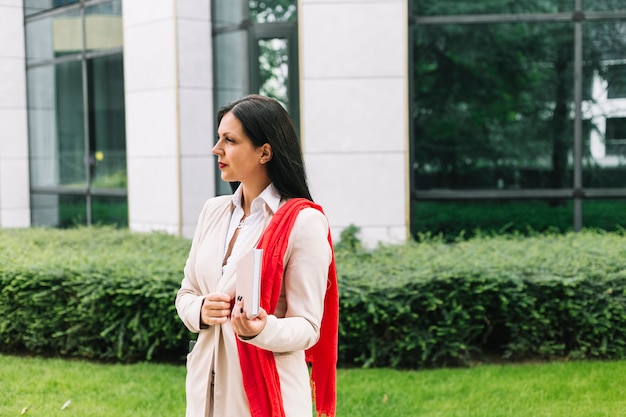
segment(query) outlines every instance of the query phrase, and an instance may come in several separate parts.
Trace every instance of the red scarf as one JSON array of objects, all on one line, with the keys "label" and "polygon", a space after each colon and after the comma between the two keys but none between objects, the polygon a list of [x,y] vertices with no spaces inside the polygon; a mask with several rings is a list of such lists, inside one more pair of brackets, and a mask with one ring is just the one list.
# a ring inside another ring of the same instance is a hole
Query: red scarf
[{"label": "red scarf", "polygon": [[[312,364],[311,379],[318,416],[334,417],[336,406],[336,366],[338,351],[338,290],[334,254],[328,272],[329,285],[324,300],[324,310],[318,343],[306,351],[306,360]],[[261,305],[268,313],[275,311],[281,290],[284,267],[283,261],[288,244],[290,233],[300,210],[309,207],[315,208],[324,213],[320,206],[304,198],[294,198],[289,200],[276,212],[258,244],[258,248],[264,248],[262,267]],[[280,381],[275,362],[273,352],[261,349],[237,339],[237,343],[244,388],[248,399],[252,417],[285,417],[280,387]],[[328,239],[332,251],[331,235],[329,230]]]}]

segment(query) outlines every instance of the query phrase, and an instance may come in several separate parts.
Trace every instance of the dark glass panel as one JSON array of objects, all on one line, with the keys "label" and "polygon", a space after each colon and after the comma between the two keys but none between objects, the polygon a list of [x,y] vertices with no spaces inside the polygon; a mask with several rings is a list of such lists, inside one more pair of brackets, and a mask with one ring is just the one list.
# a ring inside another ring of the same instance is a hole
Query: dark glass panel
[{"label": "dark glass panel", "polygon": [[214,29],[221,29],[223,28],[237,26],[241,24],[249,18],[248,4],[248,0],[212,0],[211,2],[212,10],[211,17]]},{"label": "dark glass panel", "polygon": [[583,186],[590,188],[626,188],[626,102],[623,98],[626,94],[626,27],[623,21],[604,21],[602,22],[585,22],[584,29],[585,64],[590,70],[593,85],[591,99],[586,101],[583,106],[583,116],[588,126],[586,134],[588,141],[586,157],[583,161]]},{"label": "dark glass panel", "polygon": [[297,15],[296,0],[249,0],[249,10],[251,20],[261,23],[270,22],[289,21],[296,20]]},{"label": "dark glass panel", "polygon": [[81,52],[83,47],[83,35],[81,14],[79,9],[74,8],[64,13],[27,21],[25,27],[25,39],[27,63],[34,63],[49,60],[66,55],[77,54]]},{"label": "dark glass panel", "polygon": [[626,98],[626,57],[619,63],[611,64],[607,64],[606,78],[607,84],[607,99]]},{"label": "dark glass panel", "polygon": [[26,17],[30,15],[48,10],[67,5],[77,3],[80,1],[78,0],[24,0],[24,13]]},{"label": "dark glass panel", "polygon": [[81,195],[80,196],[74,195],[59,195],[59,222],[58,227],[66,228],[79,226],[83,225],[87,225],[87,212],[86,197]]},{"label": "dark glass panel", "polygon": [[550,13],[572,11],[574,10],[574,0],[526,0],[522,1],[516,0],[440,0],[436,1],[424,0],[414,0],[414,14],[421,16],[452,15],[495,14],[538,13]]},{"label": "dark glass panel", "polygon": [[277,100],[289,111],[289,64],[288,43],[287,39],[274,38],[272,39],[262,39],[258,41],[259,49],[259,64],[260,80],[259,93],[273,98]]},{"label": "dark glass panel", "polygon": [[475,236],[479,233],[486,234],[516,233],[526,234],[534,232],[557,231],[562,232],[572,230],[573,218],[573,205],[571,201],[542,201],[527,200],[523,201],[486,201],[476,202],[472,201],[454,202],[413,202],[413,236],[429,233],[433,235],[441,234],[449,241],[461,236],[467,238]]},{"label": "dark glass panel", "polygon": [[80,225],[86,225],[87,221],[87,212],[85,196],[73,195],[59,195],[31,193],[31,201],[32,223],[35,226],[62,227],[72,227]]},{"label": "dark glass panel", "polygon": [[86,188],[85,155],[85,130],[84,132],[82,73],[80,62],[68,62],[54,65],[31,68],[27,71],[28,92],[31,183],[34,187],[59,186],[68,186],[76,188]]},{"label": "dark glass panel", "polygon": [[91,207],[92,209],[92,224],[97,225],[113,225],[119,227],[128,227],[128,208],[127,199],[124,197],[101,197],[92,197]]},{"label": "dark glass panel", "polygon": [[626,3],[622,0],[583,0],[583,10],[588,11],[626,11]]},{"label": "dark glass panel", "polygon": [[435,189],[500,189],[567,188],[572,186],[573,104],[573,25],[569,23],[422,26],[415,27],[414,63],[414,110],[412,115],[414,172],[415,188],[422,190]]},{"label": "dark glass panel", "polygon": [[626,216],[623,215],[626,213],[626,200],[587,200],[583,202],[583,223],[585,228],[592,228],[610,231],[622,230],[626,228]]},{"label": "dark glass panel", "polygon": [[126,157],[123,59],[121,54],[117,54],[98,58],[87,61],[88,74],[89,122],[90,151],[89,158],[92,184],[92,188],[103,188],[126,189]]},{"label": "dark glass panel", "polygon": [[89,51],[117,48],[121,48],[123,43],[122,9],[120,0],[117,0],[99,4],[85,8],[85,28],[86,50]]}]

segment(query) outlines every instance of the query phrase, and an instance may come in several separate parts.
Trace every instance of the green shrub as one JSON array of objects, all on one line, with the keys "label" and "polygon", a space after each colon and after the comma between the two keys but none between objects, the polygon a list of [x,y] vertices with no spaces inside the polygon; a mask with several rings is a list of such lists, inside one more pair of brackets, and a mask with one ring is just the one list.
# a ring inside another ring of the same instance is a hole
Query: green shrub
[{"label": "green shrub", "polygon": [[431,237],[401,246],[381,246],[375,250],[355,256],[337,251],[340,283],[340,359],[342,364],[415,368],[431,366],[467,364],[488,354],[510,359],[563,357],[572,358],[625,358],[626,351],[626,236],[618,233],[589,232],[526,237],[510,235],[478,238],[449,244],[440,239]]},{"label": "green shrub", "polygon": [[63,230],[48,229],[0,230],[0,343],[4,352],[25,351],[49,355],[79,356],[101,360],[115,359],[125,361],[156,358],[180,358],[187,346],[188,334],[176,316],[174,300],[180,281],[190,242],[161,233],[141,234],[106,227]]},{"label": "green shrub", "polygon": [[[358,227],[346,228],[335,248],[340,289],[339,365],[345,366],[417,368],[447,365],[464,365],[491,355],[510,360],[526,358],[626,358],[626,235],[622,232],[609,233],[593,232],[523,236],[516,235],[481,237],[449,243],[442,238],[421,235],[421,241],[398,245],[383,245],[368,251],[357,238]],[[185,356],[190,335],[176,315],[174,301],[191,241],[159,233],[143,234],[103,227],[64,230],[46,229],[0,230],[0,350],[118,361],[155,360],[179,361]]]}]

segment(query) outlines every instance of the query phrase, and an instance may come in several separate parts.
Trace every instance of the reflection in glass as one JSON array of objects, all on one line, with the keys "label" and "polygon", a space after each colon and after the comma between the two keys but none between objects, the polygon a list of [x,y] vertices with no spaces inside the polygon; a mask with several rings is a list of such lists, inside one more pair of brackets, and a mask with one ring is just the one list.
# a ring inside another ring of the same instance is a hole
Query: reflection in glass
[{"label": "reflection in glass", "polygon": [[[524,234],[535,232],[556,231],[563,232],[572,230],[573,206],[572,201],[553,202],[530,200],[518,201],[487,201],[419,202],[413,203],[413,214],[412,233],[416,235],[425,233],[440,234],[447,240],[452,241],[461,236],[468,238],[475,236],[479,232],[485,234],[519,233]],[[621,222],[626,223],[622,215]]]},{"label": "reflection in glass", "polygon": [[248,18],[248,0],[212,0],[211,3],[212,8],[211,13],[212,24],[215,29],[221,29],[225,27],[235,27],[239,25]]},{"label": "reflection in glass", "polygon": [[83,95],[81,69],[81,62],[69,62],[60,64],[31,68],[27,71],[28,92],[31,183],[36,187],[64,185],[74,187],[86,187],[86,182],[84,158],[85,149],[82,99]]},{"label": "reflection in glass", "polygon": [[77,0],[24,0],[24,12],[25,16],[28,16],[37,13],[52,9],[66,5],[80,2]]},{"label": "reflection in glass", "polygon": [[414,104],[413,124],[414,134],[414,178],[417,189],[493,189],[566,188],[572,185],[573,108],[573,29],[570,23],[520,24],[421,26],[415,27]]},{"label": "reflection in glass", "polygon": [[31,205],[32,221],[34,225],[52,227],[72,227],[80,225],[85,225],[87,222],[87,209],[85,196],[75,195],[60,195],[31,193]]},{"label": "reflection in glass", "polygon": [[26,22],[25,29],[26,56],[28,64],[46,60],[50,60],[64,55],[80,53],[83,47],[82,26],[82,22],[79,9],[73,9],[63,13],[32,20]]},{"label": "reflection in glass", "polygon": [[213,37],[214,56],[222,58],[214,60],[214,78],[219,81],[215,87],[216,101],[217,106],[221,106],[236,99],[248,93],[248,70],[247,66],[248,58],[248,48],[246,31],[235,31],[229,32],[221,33]]},{"label": "reflection in glass", "polygon": [[92,224],[99,225],[114,225],[118,227],[124,227],[128,226],[128,208],[127,199],[124,197],[94,197],[91,198],[92,218]]},{"label": "reflection in glass", "polygon": [[522,1],[500,0],[440,0],[434,1],[414,0],[414,13],[419,16],[454,15],[498,14],[535,13],[550,13],[572,11],[574,10],[574,0],[526,0]]},{"label": "reflection in glass", "polygon": [[622,0],[583,0],[583,10],[588,11],[626,11],[626,3]]},{"label": "reflection in glass", "polygon": [[122,12],[120,0],[110,1],[85,8],[85,26],[86,48],[89,51],[122,47],[123,41]]},{"label": "reflection in glass", "polygon": [[260,82],[259,93],[278,100],[288,111],[289,107],[288,82],[288,70],[289,64],[288,47],[288,43],[286,39],[275,38],[273,39],[263,39],[258,41],[259,47],[259,60]]},{"label": "reflection in glass", "polygon": [[[565,232],[572,230],[573,203],[569,201],[557,205],[544,201],[525,200],[527,201],[497,201],[419,202],[413,204],[413,235],[430,233],[434,235],[441,234],[445,239],[452,241],[461,236],[468,238],[475,236],[478,231],[483,234],[519,233],[523,235],[528,233],[552,231]],[[626,200],[585,200],[583,208],[584,224],[586,228],[600,228],[604,230],[611,231],[626,227]]]},{"label": "reflection in glass", "polygon": [[88,156],[91,170],[90,174],[93,188],[111,188],[126,189],[125,117],[124,98],[123,61],[121,54],[117,54],[98,58],[87,61],[89,112],[89,137],[90,151]]},{"label": "reflection in glass", "polygon": [[73,195],[61,195],[58,197],[59,201],[59,217],[57,227],[67,228],[79,226],[87,224],[87,208],[85,196]]},{"label": "reflection in glass", "polygon": [[295,20],[297,15],[296,10],[296,0],[249,0],[249,11],[251,20],[261,23],[271,22],[288,21]]},{"label": "reflection in glass", "polygon": [[583,203],[583,224],[588,228],[595,228],[610,231],[622,230],[626,229],[626,218],[623,213],[626,213],[626,200],[585,200]]},{"label": "reflection in glass", "polygon": [[585,23],[583,45],[594,52],[587,55],[586,66],[593,69],[590,73],[592,92],[591,97],[583,103],[583,115],[589,127],[586,133],[586,157],[583,161],[583,185],[587,187],[608,188],[626,188],[626,24],[622,21],[606,21]]}]

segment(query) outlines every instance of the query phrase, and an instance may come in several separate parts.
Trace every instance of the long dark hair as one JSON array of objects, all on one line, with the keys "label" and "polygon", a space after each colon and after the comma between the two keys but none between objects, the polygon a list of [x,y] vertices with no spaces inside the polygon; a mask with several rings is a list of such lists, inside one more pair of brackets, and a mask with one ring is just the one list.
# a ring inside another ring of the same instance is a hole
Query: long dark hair
[{"label": "long dark hair", "polygon": [[217,124],[219,125],[224,115],[231,111],[241,123],[246,134],[251,140],[255,148],[269,143],[272,149],[272,157],[266,164],[270,179],[283,198],[304,198],[313,201],[308,187],[300,142],[292,122],[287,112],[278,101],[271,98],[259,95],[248,95],[230,103],[219,109],[217,116]]}]

